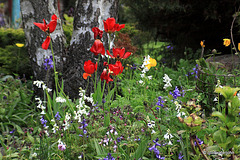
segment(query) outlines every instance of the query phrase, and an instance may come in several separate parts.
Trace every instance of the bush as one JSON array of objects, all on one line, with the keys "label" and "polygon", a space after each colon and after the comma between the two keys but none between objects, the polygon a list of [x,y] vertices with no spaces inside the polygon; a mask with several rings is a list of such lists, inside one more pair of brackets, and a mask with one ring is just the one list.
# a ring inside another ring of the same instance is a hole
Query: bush
[{"label": "bush", "polygon": [[3,48],[4,48],[9,45],[15,45],[17,43],[25,43],[25,37],[23,29],[19,28],[20,29],[4,28],[0,28],[0,47]]},{"label": "bush", "polygon": [[4,28],[0,28],[0,73],[7,74],[17,74],[22,76],[23,74],[27,77],[30,77],[32,74],[29,57],[27,52],[27,48],[23,47],[19,48],[16,45],[16,43],[20,43],[24,44],[25,42],[25,37],[23,29],[14,29],[10,28],[6,29]]}]

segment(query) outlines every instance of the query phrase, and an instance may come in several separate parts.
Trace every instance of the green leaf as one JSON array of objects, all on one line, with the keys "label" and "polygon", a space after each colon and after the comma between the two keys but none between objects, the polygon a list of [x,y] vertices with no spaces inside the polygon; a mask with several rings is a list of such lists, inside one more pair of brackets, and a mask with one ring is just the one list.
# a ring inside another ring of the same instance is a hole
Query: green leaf
[{"label": "green leaf", "polygon": [[216,111],[212,113],[212,116],[219,117],[225,124],[226,122],[226,117],[220,112]]},{"label": "green leaf", "polygon": [[96,139],[92,140],[94,141],[94,145],[98,156],[99,155],[107,154],[104,148],[99,145]]},{"label": "green leaf", "polygon": [[213,135],[213,139],[218,143],[225,143],[227,135],[225,131],[221,130],[216,131]]},{"label": "green leaf", "polygon": [[18,133],[23,135],[24,133],[21,128],[17,125],[15,125],[16,128]]},{"label": "green leaf", "polygon": [[27,136],[29,140],[30,140],[33,145],[34,143],[35,142],[33,137],[32,136],[29,132],[27,132]]},{"label": "green leaf", "polygon": [[134,153],[134,158],[138,160],[138,159],[142,158],[148,146],[147,143],[148,145],[148,139],[145,139],[144,141],[143,139],[141,143],[136,150],[135,155]]},{"label": "green leaf", "polygon": [[232,133],[236,132],[240,132],[240,127],[236,126],[234,127],[233,127],[231,131]]}]

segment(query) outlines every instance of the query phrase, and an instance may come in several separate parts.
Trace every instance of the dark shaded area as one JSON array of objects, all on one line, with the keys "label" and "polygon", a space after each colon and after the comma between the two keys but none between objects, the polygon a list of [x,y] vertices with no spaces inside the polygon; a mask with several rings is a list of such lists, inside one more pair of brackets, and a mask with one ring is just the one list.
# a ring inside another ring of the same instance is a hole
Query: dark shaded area
[{"label": "dark shaded area", "polygon": [[[200,40],[205,40],[206,49],[216,49],[226,54],[230,54],[230,49],[223,46],[223,38],[230,38],[230,31],[231,25],[233,18],[233,14],[238,10],[239,4],[239,0],[214,0],[210,1],[204,0],[196,0],[194,1],[188,0],[132,0],[130,1],[122,1],[122,5],[119,13],[120,15],[120,21],[125,22],[131,22],[133,21],[137,23],[137,27],[145,31],[150,31],[153,33],[155,41],[159,40],[164,41],[162,40],[168,41],[176,45],[175,50],[176,54],[176,58],[183,57],[185,47],[189,47],[194,49],[200,49]],[[239,42],[238,27],[235,22],[234,29],[234,37],[236,44]],[[125,16],[126,12],[131,15],[126,15]]]}]

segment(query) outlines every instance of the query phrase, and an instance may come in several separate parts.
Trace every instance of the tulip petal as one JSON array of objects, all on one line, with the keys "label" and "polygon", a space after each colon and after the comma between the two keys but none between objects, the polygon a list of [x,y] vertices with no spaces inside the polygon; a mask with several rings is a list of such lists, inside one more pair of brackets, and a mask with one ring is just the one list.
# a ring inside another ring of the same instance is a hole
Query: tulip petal
[{"label": "tulip petal", "polygon": [[87,79],[88,76],[92,77],[91,76],[91,74],[85,73],[83,73],[83,78],[86,79]]},{"label": "tulip petal", "polygon": [[48,25],[49,29],[49,33],[51,33],[55,31],[57,25],[57,21],[56,20],[52,20]]},{"label": "tulip petal", "polygon": [[47,36],[47,37],[43,43],[42,46],[43,49],[47,50],[49,46],[51,40],[50,36]]},{"label": "tulip petal", "polygon": [[130,52],[126,52],[122,58],[123,59],[125,59],[129,57],[132,53]]},{"label": "tulip petal", "polygon": [[107,53],[111,58],[115,58],[115,57],[111,55],[109,51],[107,49]]},{"label": "tulip petal", "polygon": [[35,25],[41,29],[41,30],[45,32],[47,30],[47,26],[45,20],[43,18],[44,23],[35,23],[34,21],[34,25]]}]

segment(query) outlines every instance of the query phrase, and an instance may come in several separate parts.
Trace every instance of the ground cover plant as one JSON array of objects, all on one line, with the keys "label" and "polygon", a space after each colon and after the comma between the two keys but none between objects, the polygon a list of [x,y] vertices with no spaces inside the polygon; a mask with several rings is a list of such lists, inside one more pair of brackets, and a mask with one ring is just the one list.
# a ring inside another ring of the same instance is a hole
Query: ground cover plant
[{"label": "ground cover plant", "polygon": [[[215,95],[213,105],[209,104],[204,93],[198,93],[195,89],[195,82],[199,75],[199,65],[186,59],[182,59],[177,63],[170,64],[176,69],[169,68],[164,61],[164,55],[149,53],[135,61],[138,63],[130,63],[129,59],[133,59],[134,55],[124,48],[111,47],[114,40],[110,38],[126,26],[123,24],[118,24],[114,18],[109,18],[103,21],[104,25],[104,31],[96,27],[92,28],[95,40],[90,50],[97,60],[89,60],[84,62],[84,69],[83,80],[91,82],[84,89],[79,87],[79,99],[72,100],[64,93],[63,82],[58,77],[58,71],[56,71],[54,53],[52,47],[51,34],[56,28],[58,17],[54,14],[50,23],[33,23],[48,34],[42,45],[43,49],[51,48],[52,56],[44,61],[47,74],[48,70],[54,70],[55,88],[48,88],[47,83],[41,80],[34,81],[33,85],[44,91],[44,97],[35,97],[35,105],[31,103],[26,94],[30,94],[24,83],[17,79],[5,77],[1,80],[1,117],[2,134],[0,138],[0,159],[107,159],[111,160],[118,159],[134,160],[145,159],[163,159],[167,160],[174,159],[184,160],[215,159],[240,159],[240,141],[239,134],[240,130],[239,117],[240,95],[238,87],[222,86],[221,78],[212,91]],[[109,35],[109,47],[107,50],[102,42],[103,32]],[[167,44],[160,46],[171,55],[173,51],[171,45]],[[89,94],[89,85],[93,84],[94,92]],[[104,66],[104,70],[99,70],[100,63]],[[20,89],[15,89],[16,83],[20,85]],[[201,42],[201,49],[205,48],[203,42]],[[101,72],[101,77],[97,77],[97,72]],[[26,127],[25,121],[30,121]],[[17,101],[11,97],[18,97]],[[19,113],[15,113],[16,106]],[[224,39],[224,45],[228,45]],[[22,123],[16,122],[21,120]]]}]

